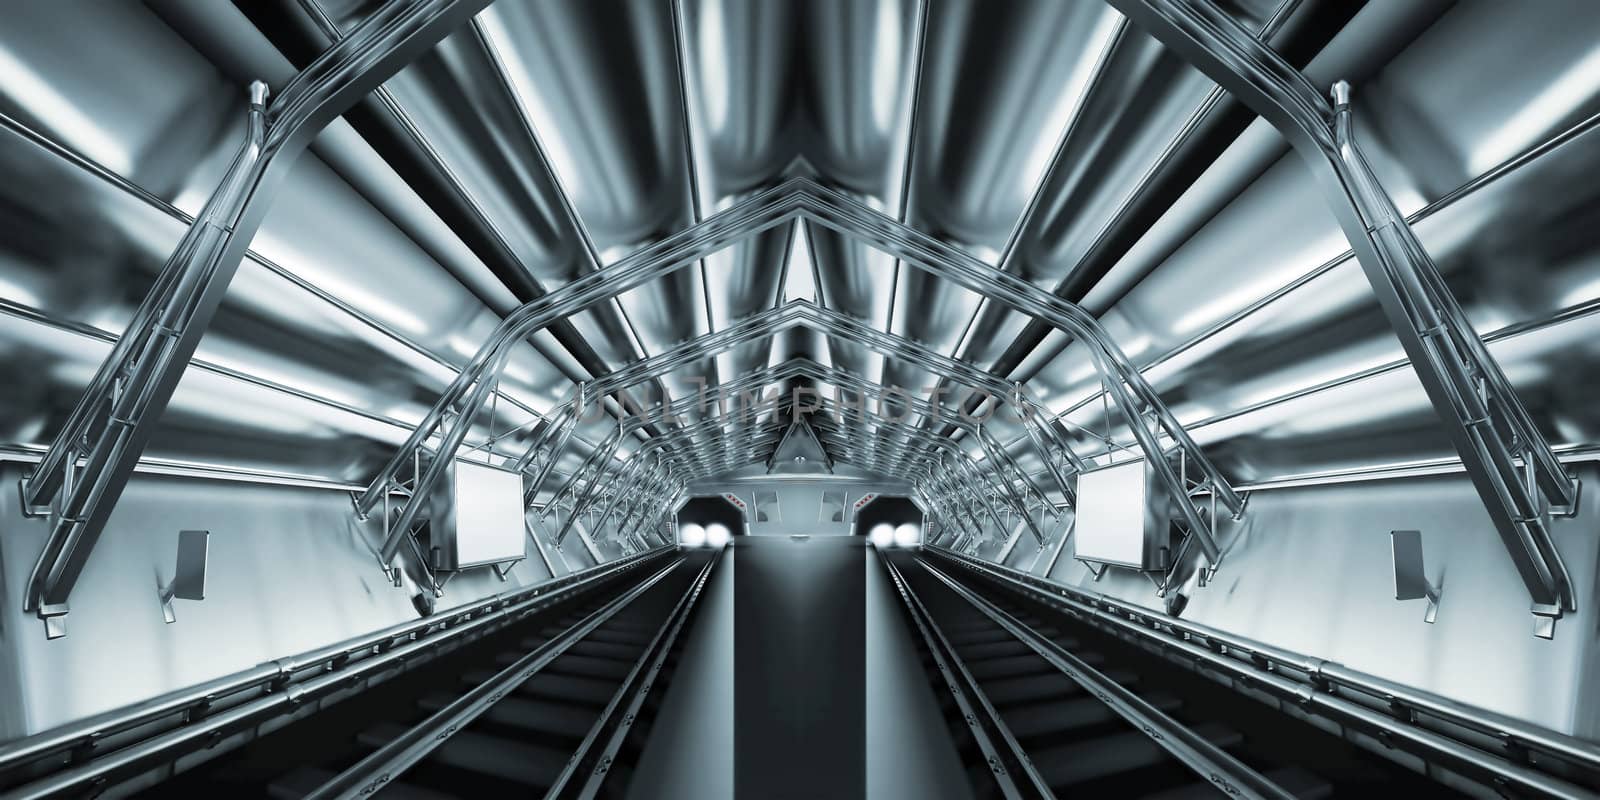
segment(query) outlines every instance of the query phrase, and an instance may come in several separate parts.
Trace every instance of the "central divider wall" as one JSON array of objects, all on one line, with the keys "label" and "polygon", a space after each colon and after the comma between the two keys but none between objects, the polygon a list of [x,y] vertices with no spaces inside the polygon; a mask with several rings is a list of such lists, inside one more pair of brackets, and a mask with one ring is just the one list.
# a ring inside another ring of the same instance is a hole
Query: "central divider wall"
[{"label": "central divider wall", "polygon": [[628,797],[655,800],[734,800],[735,722],[735,687],[739,678],[732,670],[735,648],[735,577],[739,548],[730,548],[709,579],[671,682],[629,785]]},{"label": "central divider wall", "polygon": [[852,798],[865,796],[865,768],[864,583],[861,565],[865,544],[859,537],[818,537],[806,540],[746,536],[735,562],[735,689],[736,793],[737,797],[790,798]]},{"label": "central divider wall", "polygon": [[706,590],[701,609],[630,785],[629,797],[695,800],[728,800],[745,797],[848,800],[871,797],[965,798],[971,795],[961,764],[876,550],[863,537],[817,536],[807,539],[755,536],[735,537]]}]

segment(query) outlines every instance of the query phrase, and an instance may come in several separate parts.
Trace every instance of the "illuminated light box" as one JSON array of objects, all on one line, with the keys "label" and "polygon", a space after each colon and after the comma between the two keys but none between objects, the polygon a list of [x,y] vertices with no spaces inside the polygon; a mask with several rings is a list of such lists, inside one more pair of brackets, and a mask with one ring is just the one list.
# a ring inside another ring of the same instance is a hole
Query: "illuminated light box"
[{"label": "illuminated light box", "polygon": [[1171,537],[1170,497],[1143,459],[1080,473],[1078,480],[1076,518],[1074,536],[1074,557],[1085,561],[1144,570],[1164,569]]},{"label": "illuminated light box", "polygon": [[435,567],[444,570],[457,570],[521,560],[527,556],[523,499],[523,474],[457,460],[433,497],[430,538],[434,551]]}]

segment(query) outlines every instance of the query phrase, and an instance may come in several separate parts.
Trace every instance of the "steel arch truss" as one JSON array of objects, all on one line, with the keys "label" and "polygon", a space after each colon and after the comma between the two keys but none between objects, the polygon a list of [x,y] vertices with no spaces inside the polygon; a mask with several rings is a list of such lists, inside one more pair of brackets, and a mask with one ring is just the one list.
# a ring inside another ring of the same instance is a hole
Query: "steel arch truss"
[{"label": "steel arch truss", "polygon": [[186,368],[284,177],[320,130],[484,8],[492,0],[419,0],[383,6],[284,85],[270,106],[265,83],[250,86],[246,139],[218,186],[170,256],[124,332],[102,364],[36,468],[22,482],[23,507],[32,513],[53,515],[53,525],[27,583],[23,608],[43,618],[50,639],[64,635],[69,596]]},{"label": "steel arch truss", "polygon": [[[380,557],[391,563],[422,510],[427,493],[458,452],[477,413],[484,406],[512,344],[557,321],[683,267],[767,229],[799,218],[827,227],[1014,310],[1036,318],[1084,342],[1111,398],[1129,423],[1141,454],[1178,501],[1181,526],[1192,533],[1208,566],[1214,568],[1222,559],[1210,521],[1193,501],[1195,494],[1208,493],[1236,515],[1244,504],[1093,315],[1078,307],[808,179],[792,179],[524,306],[508,316],[356,502],[363,514],[378,505],[401,472],[426,457],[428,465],[415,482],[419,486],[387,536]],[[954,380],[1021,403],[1020,388],[990,373],[809,303],[793,303],[755,317],[597,380],[587,387],[592,397],[602,397],[647,377],[777,329],[785,321],[821,324],[829,332],[901,358]],[[1047,426],[1030,428],[1029,435],[1064,494],[1071,495],[1063,464],[1081,468],[1082,463]],[[535,451],[572,426],[568,408],[520,463],[538,465],[546,478],[559,453]],[[624,433],[619,432],[601,447],[609,451],[580,470],[575,480],[588,487],[597,486]],[[974,438],[986,452],[994,443],[980,432]],[[533,491],[541,489],[545,477],[536,476]],[[704,443],[692,451],[704,461]]]},{"label": "steel arch truss", "polygon": [[1275,126],[1307,162],[1504,544],[1531,597],[1536,636],[1551,638],[1557,618],[1576,610],[1576,591],[1549,529],[1549,516],[1576,513],[1579,483],[1564,468],[1445,283],[1435,265],[1369,165],[1355,141],[1350,86],[1339,80],[1324,94],[1269,46],[1243,30],[1233,18],[1206,0],[1109,0],[1110,4]]}]

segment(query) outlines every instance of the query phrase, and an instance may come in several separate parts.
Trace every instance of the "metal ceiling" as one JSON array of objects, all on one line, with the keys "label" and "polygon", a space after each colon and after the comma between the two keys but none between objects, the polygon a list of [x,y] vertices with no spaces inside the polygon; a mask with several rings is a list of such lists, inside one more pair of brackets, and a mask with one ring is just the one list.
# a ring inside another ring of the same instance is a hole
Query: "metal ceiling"
[{"label": "metal ceiling", "polygon": [[[501,2],[408,51],[377,88],[327,124],[286,172],[169,405],[149,426],[144,466],[382,491],[413,452],[449,449],[450,386],[483,389],[482,410],[457,427],[469,458],[507,459],[534,475],[534,503],[547,509],[612,482],[653,491],[767,462],[790,420],[778,410],[751,419],[659,413],[695,405],[706,387],[760,391],[760,376],[825,395],[899,386],[945,410],[902,399],[857,415],[830,405],[816,431],[830,459],[870,472],[902,472],[953,445],[967,502],[1018,491],[1049,507],[1071,501],[1066,473],[1144,444],[1102,386],[1097,345],[1055,329],[1015,300],[1054,297],[1092,314],[1167,416],[1152,446],[1185,448],[1218,490],[1452,468],[1458,454],[1305,162],[1275,126],[1112,3],[930,0]],[[385,20],[440,4],[307,0],[225,3],[155,0],[144,5],[16,3],[0,28],[0,281],[0,438],[14,457],[41,458],[245,139],[244,86],[261,79],[282,99],[294,78]],[[1592,236],[1600,16],[1578,1],[1521,14],[1514,3],[1241,1],[1210,9],[1302,71],[1321,92],[1338,79],[1354,85],[1357,134],[1376,173],[1522,398],[1538,431],[1567,459],[1590,456],[1600,434],[1594,394],[1600,266]],[[502,321],[546,297],[574,297],[592,284],[594,301],[568,306],[504,350],[504,368],[475,385],[474,359]],[[979,426],[963,419],[973,387],[997,399],[1017,383],[1053,424],[1033,428],[1001,413]],[[613,296],[604,285],[626,268],[669,256],[682,260]],[[563,426],[581,384],[609,411]]]}]

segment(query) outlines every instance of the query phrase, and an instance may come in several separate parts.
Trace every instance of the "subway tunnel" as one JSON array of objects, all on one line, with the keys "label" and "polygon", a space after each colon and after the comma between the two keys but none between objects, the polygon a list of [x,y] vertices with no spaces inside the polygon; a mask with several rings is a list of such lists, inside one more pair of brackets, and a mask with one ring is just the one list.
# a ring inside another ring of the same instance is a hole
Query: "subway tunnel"
[{"label": "subway tunnel", "polygon": [[759,0],[0,0],[0,798],[1088,798],[1600,797],[1600,182],[1600,6],[1582,0]]}]

